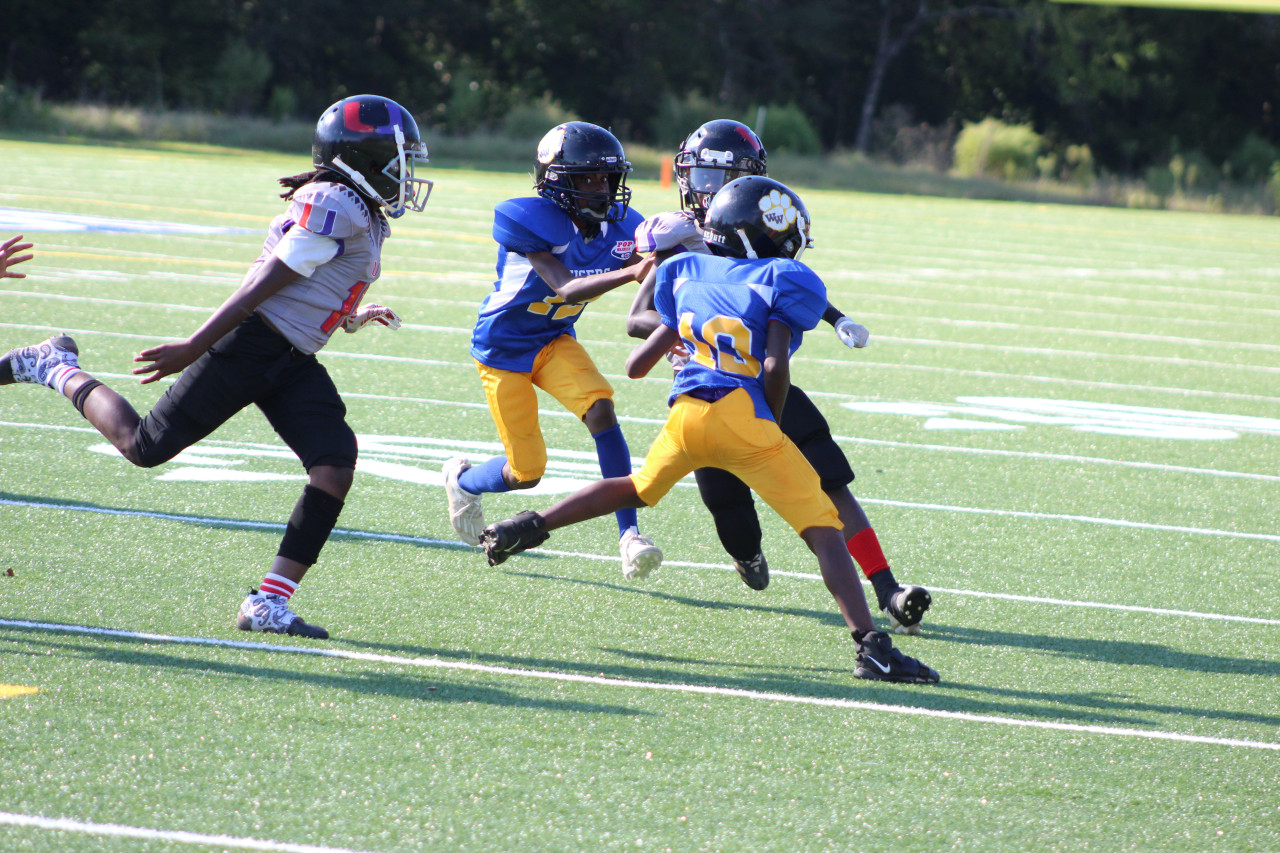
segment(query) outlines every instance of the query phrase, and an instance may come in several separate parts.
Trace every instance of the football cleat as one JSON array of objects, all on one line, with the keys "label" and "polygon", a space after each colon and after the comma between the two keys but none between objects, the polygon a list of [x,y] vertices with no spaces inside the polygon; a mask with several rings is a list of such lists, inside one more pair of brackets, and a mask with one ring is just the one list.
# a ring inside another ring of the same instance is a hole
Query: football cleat
[{"label": "football cleat", "polygon": [[931,596],[927,589],[919,586],[904,586],[892,594],[886,607],[882,609],[895,633],[915,635],[920,633],[922,617],[931,605]]},{"label": "football cleat", "polygon": [[625,580],[629,581],[642,580],[662,564],[663,552],[647,537],[632,529],[628,529],[619,540],[622,563],[622,572]]},{"label": "football cleat", "polygon": [[757,591],[765,589],[769,583],[769,571],[767,561],[763,553],[760,553],[748,560],[734,560],[734,566],[742,581],[750,588]]},{"label": "football cleat", "polygon": [[483,548],[490,566],[496,566],[505,561],[508,557],[539,545],[549,539],[549,533],[545,529],[546,520],[536,512],[526,510],[509,519],[490,525],[483,529],[479,537],[479,543]]},{"label": "football cleat", "polygon": [[51,388],[55,387],[50,377],[55,368],[64,367],[78,368],[78,348],[73,339],[66,335],[58,334],[36,345],[12,349],[0,358],[0,385],[22,382],[43,384]]},{"label": "football cleat", "polygon": [[305,622],[289,608],[287,599],[282,596],[251,589],[241,605],[237,617],[237,626],[240,630],[284,634],[314,639],[329,639],[329,633],[325,629]]},{"label": "football cleat", "polygon": [[481,533],[485,530],[485,524],[480,495],[471,493],[461,488],[458,484],[460,474],[471,467],[468,459],[454,458],[447,461],[442,469],[451,524],[460,540],[470,545],[479,545]]},{"label": "football cleat", "polygon": [[903,683],[938,683],[940,679],[939,673],[917,659],[905,655],[893,646],[889,634],[873,631],[865,634],[860,640],[854,636],[857,650],[855,676],[863,679]]}]

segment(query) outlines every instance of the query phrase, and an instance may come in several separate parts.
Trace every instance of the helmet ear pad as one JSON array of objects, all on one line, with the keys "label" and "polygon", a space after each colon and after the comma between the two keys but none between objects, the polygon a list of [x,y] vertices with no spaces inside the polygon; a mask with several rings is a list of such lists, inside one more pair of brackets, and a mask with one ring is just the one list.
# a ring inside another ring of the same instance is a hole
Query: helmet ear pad
[{"label": "helmet ear pad", "polygon": [[[535,167],[535,188],[539,195],[554,202],[568,215],[590,222],[615,222],[625,217],[631,198],[631,191],[626,185],[626,176],[631,170],[621,144],[614,135],[604,128],[585,122],[574,121],[559,125],[548,132],[539,143]],[[580,178],[587,175],[604,175],[607,181],[607,191],[601,191],[582,187]]]}]

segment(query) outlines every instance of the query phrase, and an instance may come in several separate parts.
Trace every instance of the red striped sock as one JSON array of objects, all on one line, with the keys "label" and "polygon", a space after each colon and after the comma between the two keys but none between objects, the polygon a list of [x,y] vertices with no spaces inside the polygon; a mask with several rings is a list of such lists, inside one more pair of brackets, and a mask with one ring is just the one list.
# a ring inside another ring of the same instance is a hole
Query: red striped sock
[{"label": "red striped sock", "polygon": [[261,593],[278,595],[288,600],[297,589],[298,583],[273,572],[269,572],[264,578],[259,587]]},{"label": "red striped sock", "polygon": [[882,551],[877,535],[872,528],[868,527],[860,531],[848,540],[846,544],[849,552],[862,570],[865,576],[869,579],[876,573],[888,568],[888,562]]}]

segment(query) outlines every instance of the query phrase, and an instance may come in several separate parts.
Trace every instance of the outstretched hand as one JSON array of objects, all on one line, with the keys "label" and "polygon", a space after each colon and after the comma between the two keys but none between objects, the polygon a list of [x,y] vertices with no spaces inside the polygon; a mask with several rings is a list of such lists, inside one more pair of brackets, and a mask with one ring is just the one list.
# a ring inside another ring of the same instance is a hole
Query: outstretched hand
[{"label": "outstretched hand", "polygon": [[135,375],[144,375],[140,383],[145,384],[157,381],[169,375],[179,373],[195,361],[201,353],[188,341],[164,344],[141,351],[134,359],[135,363],[148,363],[131,371]]},{"label": "outstretched hand", "polygon": [[7,268],[34,258],[32,253],[21,255],[17,254],[33,247],[33,243],[28,242],[22,243],[23,235],[17,235],[0,245],[0,278],[16,278],[21,279],[27,276],[23,273],[12,272]]}]

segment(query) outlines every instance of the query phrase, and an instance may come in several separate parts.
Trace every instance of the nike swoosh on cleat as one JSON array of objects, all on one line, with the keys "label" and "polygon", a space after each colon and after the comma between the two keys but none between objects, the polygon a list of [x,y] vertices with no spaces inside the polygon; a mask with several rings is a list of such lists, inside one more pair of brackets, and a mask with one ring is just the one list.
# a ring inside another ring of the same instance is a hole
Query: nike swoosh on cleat
[{"label": "nike swoosh on cleat", "polygon": [[889,674],[890,670],[890,667],[882,664],[871,656],[866,656],[865,659],[873,664],[880,669],[883,674]]}]

